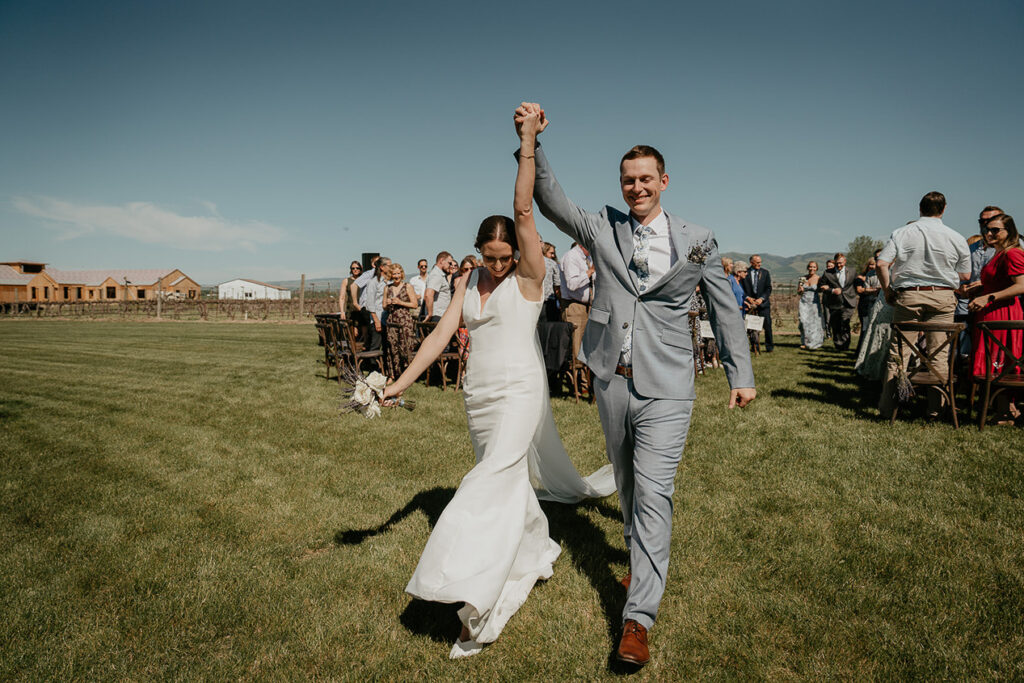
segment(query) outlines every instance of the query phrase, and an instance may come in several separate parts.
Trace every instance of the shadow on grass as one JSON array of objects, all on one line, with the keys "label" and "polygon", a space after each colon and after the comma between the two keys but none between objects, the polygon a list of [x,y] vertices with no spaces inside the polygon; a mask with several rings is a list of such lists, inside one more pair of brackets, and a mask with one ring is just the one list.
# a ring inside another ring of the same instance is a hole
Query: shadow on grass
[{"label": "shadow on grass", "polygon": [[604,531],[593,523],[585,514],[585,510],[594,510],[606,517],[621,523],[621,515],[618,509],[600,501],[587,501],[573,505],[545,502],[541,506],[549,520],[549,531],[553,539],[566,547],[573,566],[585,575],[598,596],[605,616],[610,639],[615,642],[621,631],[622,615],[625,599],[625,591],[613,569],[613,565],[628,565],[629,555],[625,549],[613,547],[607,542]]},{"label": "shadow on grass", "polygon": [[817,403],[826,403],[851,410],[860,418],[875,421],[880,419],[873,409],[878,399],[879,386],[874,382],[863,377],[854,371],[855,358],[852,351],[844,351],[821,349],[801,358],[804,366],[808,369],[805,374],[810,381],[802,381],[799,386],[801,390],[787,389],[775,389],[770,392],[771,397],[813,401]]},{"label": "shadow on grass", "polygon": [[376,527],[360,530],[338,530],[334,537],[336,545],[358,545],[368,538],[387,532],[392,526],[401,521],[416,511],[422,511],[427,515],[430,528],[434,527],[441,513],[454,496],[455,489],[437,487],[416,494],[407,504],[393,514],[387,521]]},{"label": "shadow on grass", "polygon": [[[573,505],[544,502],[542,507],[549,522],[549,532],[554,540],[565,546],[572,565],[586,576],[599,597],[605,617],[610,640],[616,643],[621,629],[621,612],[624,605],[625,591],[612,567],[629,563],[627,550],[613,547],[607,542],[604,531],[587,517],[586,511],[592,510],[609,519],[622,522],[618,508],[600,501],[587,501]],[[382,534],[415,512],[423,511],[432,530],[443,511],[454,495],[455,489],[439,487],[420,492],[379,526],[365,529],[338,530],[333,538],[338,546],[357,545],[372,537]],[[401,624],[412,633],[426,636],[439,643],[451,643],[456,640],[459,630],[457,611],[462,604],[446,604],[412,599],[399,617]],[[632,668],[623,668],[611,658],[609,670],[630,673]]]},{"label": "shadow on grass", "polygon": [[[435,526],[441,514],[454,495],[455,489],[448,487],[437,487],[416,494],[407,504],[395,512],[383,523],[378,526],[366,529],[337,531],[334,538],[336,544],[340,546],[360,544],[367,539],[386,532],[392,527],[415,512],[422,511],[427,517],[431,530]],[[451,644],[460,635],[457,614],[460,604],[446,604],[413,599],[406,607],[399,619],[403,626],[413,633],[426,636],[435,642]]]},{"label": "shadow on grass", "polygon": [[611,646],[607,663],[608,671],[615,675],[630,675],[639,672],[642,667],[618,661],[613,654],[622,630],[622,612],[625,603],[626,591],[612,567],[616,565],[629,564],[629,553],[623,548],[614,548],[607,542],[604,532],[583,513],[587,510],[593,510],[605,517],[621,524],[621,514],[618,508],[601,501],[590,500],[577,504],[569,505],[547,502],[541,503],[549,522],[549,530],[553,539],[565,545],[574,567],[585,575],[598,595],[606,621]]},{"label": "shadow on grass", "polygon": [[29,406],[28,402],[18,399],[0,399],[0,420],[9,419],[18,416],[26,410]]}]

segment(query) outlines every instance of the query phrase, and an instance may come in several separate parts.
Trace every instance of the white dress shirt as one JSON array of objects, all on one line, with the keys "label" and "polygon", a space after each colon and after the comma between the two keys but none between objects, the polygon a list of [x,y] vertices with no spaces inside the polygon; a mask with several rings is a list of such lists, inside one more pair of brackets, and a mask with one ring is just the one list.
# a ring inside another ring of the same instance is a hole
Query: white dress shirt
[{"label": "white dress shirt", "polygon": [[591,282],[588,273],[590,260],[578,244],[568,251],[563,257],[561,265],[561,298],[588,304],[590,301]]},{"label": "white dress shirt", "polygon": [[426,276],[422,275],[417,275],[410,278],[408,282],[412,285],[414,290],[418,297],[422,300],[426,287]]},{"label": "white dress shirt", "polygon": [[959,273],[971,273],[971,259],[969,249],[964,237],[944,224],[939,217],[921,217],[916,221],[896,229],[877,258],[892,265],[891,288],[897,289],[917,286],[958,287],[960,283]]},{"label": "white dress shirt", "polygon": [[[649,253],[648,270],[650,277],[650,282],[652,286],[676,263],[677,259],[675,248],[670,238],[668,221],[665,213],[662,209],[658,215],[646,225],[653,231],[648,237],[649,243]],[[643,224],[630,215],[631,224],[635,234]]]}]

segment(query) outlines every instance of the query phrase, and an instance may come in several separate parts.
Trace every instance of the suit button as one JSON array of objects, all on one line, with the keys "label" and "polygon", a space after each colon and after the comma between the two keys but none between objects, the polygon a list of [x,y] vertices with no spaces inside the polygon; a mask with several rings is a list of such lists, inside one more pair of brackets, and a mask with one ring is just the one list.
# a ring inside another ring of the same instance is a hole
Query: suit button
[{"label": "suit button", "polygon": [[623,329],[627,329],[629,325],[628,322],[624,322],[622,326]]}]

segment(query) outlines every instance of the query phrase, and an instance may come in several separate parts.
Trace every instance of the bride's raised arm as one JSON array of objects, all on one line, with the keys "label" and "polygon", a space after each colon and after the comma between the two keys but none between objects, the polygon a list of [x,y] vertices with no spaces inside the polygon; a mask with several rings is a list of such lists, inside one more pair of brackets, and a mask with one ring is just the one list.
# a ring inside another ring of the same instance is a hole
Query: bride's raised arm
[{"label": "bride's raised arm", "polygon": [[537,103],[524,103],[516,110],[515,118],[516,129],[521,141],[518,159],[518,169],[514,194],[514,218],[516,237],[520,254],[520,258],[517,268],[517,278],[528,281],[531,290],[535,284],[537,291],[524,292],[540,297],[542,289],[542,281],[546,274],[546,270],[539,237],[537,233],[533,211],[533,195],[536,171],[535,162],[536,137],[548,124],[543,112]]}]

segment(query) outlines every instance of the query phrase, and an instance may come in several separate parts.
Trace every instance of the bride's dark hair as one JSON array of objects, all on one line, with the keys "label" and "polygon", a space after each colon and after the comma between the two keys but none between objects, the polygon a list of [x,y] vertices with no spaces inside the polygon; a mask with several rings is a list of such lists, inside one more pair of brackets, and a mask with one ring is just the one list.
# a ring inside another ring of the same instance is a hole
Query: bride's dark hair
[{"label": "bride's dark hair", "polygon": [[511,218],[501,215],[493,215],[484,219],[480,225],[474,245],[478,251],[486,242],[499,241],[509,244],[514,251],[518,250],[518,246],[515,233],[514,223]]}]

